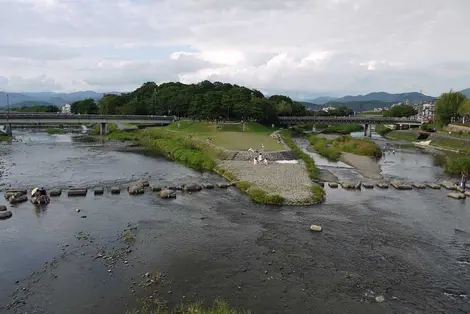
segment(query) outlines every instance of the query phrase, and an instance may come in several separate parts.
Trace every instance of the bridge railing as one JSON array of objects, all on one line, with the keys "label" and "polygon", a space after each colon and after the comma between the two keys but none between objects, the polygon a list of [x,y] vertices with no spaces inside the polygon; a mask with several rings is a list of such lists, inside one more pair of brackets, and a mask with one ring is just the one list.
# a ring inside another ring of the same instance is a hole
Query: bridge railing
[{"label": "bridge railing", "polygon": [[421,121],[413,119],[408,118],[392,117],[370,117],[360,116],[362,117],[354,116],[284,116],[279,118],[280,121],[366,121],[375,122],[373,121],[380,122],[411,122],[416,123]]},{"label": "bridge railing", "polygon": [[29,113],[11,113],[0,113],[0,119],[6,119],[7,117],[10,119],[15,119],[36,120],[40,119],[57,120],[103,120],[137,120],[160,121],[162,120],[167,121],[173,121],[178,119],[174,116],[160,116],[138,115],[97,115],[85,114],[81,115],[71,114],[61,114]]}]

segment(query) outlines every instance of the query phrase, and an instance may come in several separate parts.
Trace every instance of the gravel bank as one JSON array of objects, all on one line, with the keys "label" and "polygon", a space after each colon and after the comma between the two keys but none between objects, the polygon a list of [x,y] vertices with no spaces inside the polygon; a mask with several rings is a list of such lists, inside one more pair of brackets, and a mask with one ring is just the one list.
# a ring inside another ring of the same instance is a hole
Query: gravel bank
[{"label": "gravel bank", "polygon": [[252,186],[258,187],[270,194],[280,194],[285,200],[285,205],[292,205],[313,204],[313,194],[311,191],[312,182],[308,176],[306,167],[300,160],[298,164],[283,164],[271,163],[267,165],[255,165],[251,162],[245,161],[229,161],[225,160],[220,163],[221,167],[231,172],[241,181],[251,182]]},{"label": "gravel bank", "polygon": [[369,157],[365,156],[361,156],[349,153],[342,153],[341,160],[345,163],[353,167],[363,176],[370,179],[374,179],[378,180],[384,178],[380,175],[381,169],[377,162]]}]

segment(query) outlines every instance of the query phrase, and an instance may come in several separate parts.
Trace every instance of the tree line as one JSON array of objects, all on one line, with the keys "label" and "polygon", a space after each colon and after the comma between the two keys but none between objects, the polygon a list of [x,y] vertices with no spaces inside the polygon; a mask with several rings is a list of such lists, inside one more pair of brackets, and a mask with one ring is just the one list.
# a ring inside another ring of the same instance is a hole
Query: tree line
[{"label": "tree line", "polygon": [[466,98],[465,95],[460,92],[455,92],[451,91],[441,95],[436,102],[435,113],[436,122],[441,126],[448,125],[453,119],[464,118],[470,118],[470,99]]},{"label": "tree line", "polygon": [[317,114],[322,115],[351,115],[355,112],[345,107],[338,108],[329,112],[320,111],[316,112],[311,111],[302,103],[283,95],[274,95],[267,97],[257,90],[227,83],[203,81],[197,84],[185,84],[177,82],[171,82],[158,85],[152,82],[147,82],[132,92],[118,95],[112,94],[107,94],[97,102],[92,99],[88,99],[71,103],[71,113],[90,114],[107,114],[112,115],[117,114],[140,115],[174,115],[191,119],[212,120],[254,120],[264,123],[276,123],[278,116],[301,116]]}]

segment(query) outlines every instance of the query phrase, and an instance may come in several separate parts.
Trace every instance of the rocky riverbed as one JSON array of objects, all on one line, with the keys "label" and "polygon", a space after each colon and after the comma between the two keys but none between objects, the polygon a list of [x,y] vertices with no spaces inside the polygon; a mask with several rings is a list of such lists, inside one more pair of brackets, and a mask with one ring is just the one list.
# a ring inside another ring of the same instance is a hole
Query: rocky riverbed
[{"label": "rocky riverbed", "polygon": [[301,160],[296,164],[282,164],[269,161],[268,165],[260,164],[255,165],[249,161],[229,161],[225,160],[220,163],[220,167],[229,171],[235,175],[239,181],[249,181],[253,186],[258,187],[270,194],[280,194],[285,200],[285,205],[304,204],[312,204],[313,200],[313,194],[311,191],[312,182],[307,173],[307,169]]}]

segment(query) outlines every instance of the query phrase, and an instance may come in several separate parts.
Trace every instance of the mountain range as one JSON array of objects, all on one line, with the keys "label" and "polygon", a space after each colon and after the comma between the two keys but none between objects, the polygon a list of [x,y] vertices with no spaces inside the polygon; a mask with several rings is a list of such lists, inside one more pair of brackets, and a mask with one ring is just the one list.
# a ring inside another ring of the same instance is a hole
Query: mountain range
[{"label": "mountain range", "polygon": [[403,102],[407,100],[411,103],[426,101],[431,101],[437,99],[434,97],[425,95],[421,93],[415,92],[406,93],[392,94],[384,92],[375,92],[364,95],[352,96],[350,95],[339,98],[329,97],[321,97],[313,99],[310,102],[317,104],[324,105],[330,103],[342,103],[355,102],[376,101],[388,103],[394,103]]},{"label": "mountain range", "polygon": [[[42,103],[46,105],[51,105],[61,106],[68,103],[73,103],[73,102],[90,98],[97,100],[101,99],[105,93],[99,93],[92,91],[78,91],[80,92],[65,93],[43,92],[30,92],[12,93],[8,93],[9,103],[12,108],[25,105],[37,105]],[[0,107],[6,107],[7,105],[6,92],[0,92]],[[119,94],[116,92],[110,92],[114,94]]]}]

